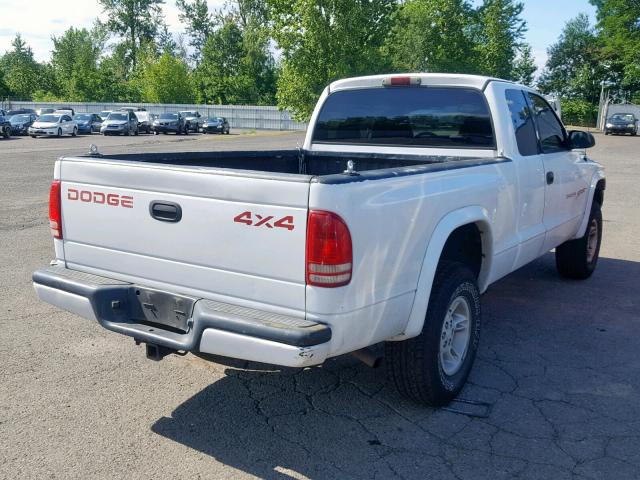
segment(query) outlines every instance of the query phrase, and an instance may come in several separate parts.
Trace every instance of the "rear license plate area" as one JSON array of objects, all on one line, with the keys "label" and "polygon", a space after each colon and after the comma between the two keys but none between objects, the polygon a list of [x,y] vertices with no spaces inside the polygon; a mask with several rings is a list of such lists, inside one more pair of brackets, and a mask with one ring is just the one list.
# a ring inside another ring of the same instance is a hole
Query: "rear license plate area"
[{"label": "rear license plate area", "polygon": [[131,289],[130,300],[131,309],[130,313],[133,319],[141,323],[162,327],[169,327],[166,329],[182,333],[187,333],[190,328],[189,320],[192,315],[193,307],[197,299],[193,297],[184,296],[147,288],[135,287]]}]

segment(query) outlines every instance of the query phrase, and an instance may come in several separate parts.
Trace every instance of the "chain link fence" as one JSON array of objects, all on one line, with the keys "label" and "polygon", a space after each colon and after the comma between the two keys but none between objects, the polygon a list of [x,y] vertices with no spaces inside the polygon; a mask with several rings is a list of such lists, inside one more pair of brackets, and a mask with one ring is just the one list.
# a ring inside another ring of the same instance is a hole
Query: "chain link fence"
[{"label": "chain link fence", "polygon": [[280,110],[274,106],[253,106],[219,105],[175,104],[153,104],[145,103],[139,104],[117,103],[55,102],[57,103],[19,101],[8,101],[4,103],[4,110],[26,108],[37,110],[41,108],[71,108],[77,113],[97,113],[107,110],[118,110],[123,107],[141,107],[152,113],[159,114],[161,113],[198,110],[204,117],[213,117],[218,116],[225,117],[233,128],[264,130],[306,130],[307,124],[303,122],[299,122],[293,119],[290,111]]}]

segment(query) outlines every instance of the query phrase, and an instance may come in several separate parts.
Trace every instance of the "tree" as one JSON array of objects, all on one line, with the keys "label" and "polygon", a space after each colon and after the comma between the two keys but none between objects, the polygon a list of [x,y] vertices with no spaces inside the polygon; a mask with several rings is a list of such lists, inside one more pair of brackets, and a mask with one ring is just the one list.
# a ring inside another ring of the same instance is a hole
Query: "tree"
[{"label": "tree", "polygon": [[194,73],[195,82],[198,87],[199,96],[202,101],[214,103],[249,104],[273,104],[275,100],[276,67],[274,58],[270,50],[266,11],[260,2],[253,0],[237,0],[227,5],[226,10],[217,12],[215,22],[221,26],[209,35],[202,51],[202,59]]},{"label": "tree", "polygon": [[577,17],[567,22],[557,42],[547,49],[548,59],[543,72],[539,81],[539,87],[543,92],[550,93],[567,98],[583,100],[597,104],[600,92],[600,84],[604,74],[604,69],[599,60],[599,49],[596,33],[585,14],[579,14]]},{"label": "tree", "polygon": [[31,48],[25,43],[20,34],[17,34],[11,43],[12,49],[3,55],[0,59],[0,72],[4,73],[4,81],[9,91],[9,95],[17,99],[26,100],[31,99],[33,93],[39,89],[43,83],[43,79],[41,75],[42,67],[39,63],[35,61]]},{"label": "tree", "polygon": [[66,101],[95,101],[100,99],[96,96],[98,92],[98,84],[103,80],[98,71],[98,60],[101,54],[101,45],[97,44],[94,35],[86,29],[75,29],[71,27],[60,37],[52,37],[54,48],[52,52],[51,64],[58,92]]},{"label": "tree", "polygon": [[288,0],[268,0],[273,37],[282,53],[282,69],[278,81],[277,101],[281,107],[291,109],[297,119],[308,119],[319,96],[326,84],[334,80],[350,76],[378,73],[387,69],[387,64],[381,53],[384,41],[391,27],[391,14],[396,7],[396,0],[297,0],[293,3]]},{"label": "tree", "polygon": [[526,23],[521,17],[523,9],[523,3],[512,0],[485,0],[483,4],[478,10],[479,36],[476,47],[481,73],[500,78],[513,79],[513,67],[520,43],[526,31]]},{"label": "tree", "polygon": [[189,69],[185,62],[181,59],[177,58],[166,51],[155,61],[151,61],[144,69],[144,73],[141,81],[143,100],[152,103],[193,103],[195,100],[195,93],[191,81]]},{"label": "tree", "polygon": [[514,63],[511,76],[514,81],[529,86],[533,86],[535,72],[537,71],[537,67],[532,52],[531,46],[527,44],[523,44],[520,48],[519,54]]},{"label": "tree", "polygon": [[474,19],[474,10],[466,0],[409,0],[397,11],[393,28],[385,47],[390,56],[394,69],[408,71],[474,73],[476,68],[473,52],[472,23]]},{"label": "tree", "polygon": [[176,0],[176,4],[180,11],[179,17],[180,21],[186,24],[186,32],[190,38],[189,42],[189,46],[193,48],[192,58],[196,63],[199,62],[202,56],[202,52],[208,36],[212,33],[214,24],[206,0]]},{"label": "tree", "polygon": [[137,52],[142,43],[154,40],[163,22],[161,7],[165,0],[98,0],[108,18],[106,25],[111,32],[123,38],[127,53],[126,57],[131,70],[135,69],[137,62]]},{"label": "tree", "polygon": [[628,93],[637,95],[640,91],[640,0],[590,0],[597,8],[597,14],[599,34],[598,38],[601,43],[600,60],[607,65],[612,75],[606,80],[612,80],[617,83],[623,94]]}]

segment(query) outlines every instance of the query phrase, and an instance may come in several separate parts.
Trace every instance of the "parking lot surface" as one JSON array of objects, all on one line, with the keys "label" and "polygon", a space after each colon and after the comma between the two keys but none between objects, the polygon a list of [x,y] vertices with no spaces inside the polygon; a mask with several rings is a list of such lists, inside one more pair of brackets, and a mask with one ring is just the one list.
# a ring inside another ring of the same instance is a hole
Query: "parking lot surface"
[{"label": "parking lot surface", "polygon": [[293,148],[303,140],[303,133],[238,132],[229,136],[193,136],[85,137],[53,139],[13,138],[0,144],[0,478],[252,478],[501,479],[640,478],[640,155],[640,137],[596,137],[598,144],[589,154],[606,166],[608,179],[604,208],[604,235],[600,262],[592,279],[580,282],[560,279],[551,253],[494,284],[482,300],[484,324],[479,355],[462,398],[489,403],[487,419],[425,408],[403,400],[385,380],[384,366],[373,371],[349,356],[330,360],[322,367],[292,370],[216,358],[212,363],[194,356],[171,356],[157,363],[145,359],[144,350],[129,339],[37,300],[31,286],[31,272],[47,264],[54,254],[48,226],[47,194],[57,156],[86,152],[91,142],[103,153]]}]

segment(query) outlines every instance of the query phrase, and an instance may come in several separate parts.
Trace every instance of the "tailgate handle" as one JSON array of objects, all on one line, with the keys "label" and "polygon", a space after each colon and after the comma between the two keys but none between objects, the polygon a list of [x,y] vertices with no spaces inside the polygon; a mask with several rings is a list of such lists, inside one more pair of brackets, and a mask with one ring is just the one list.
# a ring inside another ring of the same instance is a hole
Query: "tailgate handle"
[{"label": "tailgate handle", "polygon": [[175,223],[180,221],[182,217],[182,210],[179,204],[170,202],[160,201],[151,201],[149,208],[150,215],[155,219],[161,221]]}]

